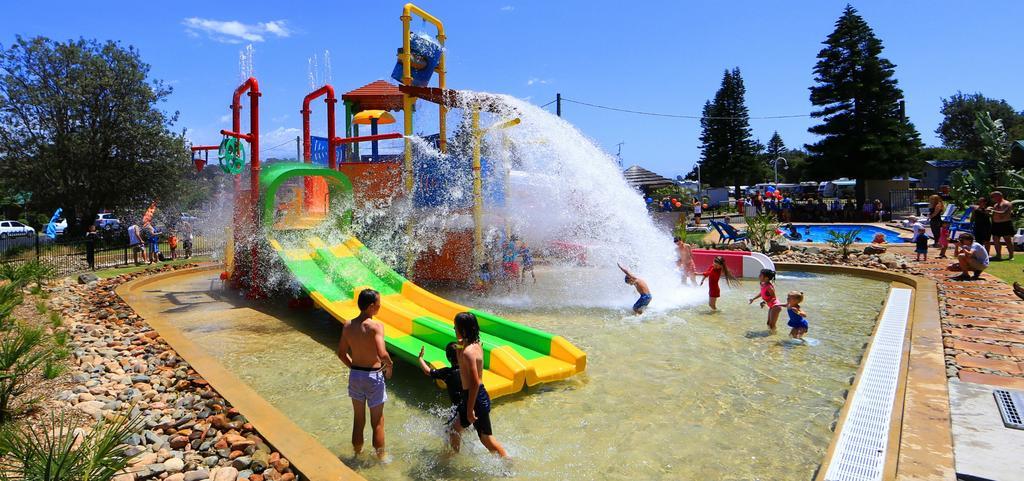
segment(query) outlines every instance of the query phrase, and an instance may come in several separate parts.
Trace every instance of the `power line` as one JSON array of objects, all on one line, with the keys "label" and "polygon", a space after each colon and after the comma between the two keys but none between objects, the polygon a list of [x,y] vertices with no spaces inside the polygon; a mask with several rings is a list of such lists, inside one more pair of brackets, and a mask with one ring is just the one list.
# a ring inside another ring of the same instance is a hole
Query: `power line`
[{"label": "power line", "polygon": [[295,142],[295,139],[290,139],[286,141],[272,147],[266,148],[261,148],[261,150],[267,151],[276,149],[288,144]]},{"label": "power line", "polygon": [[[697,119],[707,118],[713,120],[741,120],[737,117],[715,117],[717,116],[705,117],[692,115],[674,114],[641,111],[635,110],[612,107],[574,100],[562,97],[563,101],[600,109],[643,115],[672,118]],[[795,114],[791,115],[764,116],[756,117],[748,117],[749,120],[784,119],[789,118],[799,118],[810,117],[810,114]]]},{"label": "power line", "polygon": [[556,102],[558,100],[556,99],[545,104],[540,106],[540,108],[544,108]]}]

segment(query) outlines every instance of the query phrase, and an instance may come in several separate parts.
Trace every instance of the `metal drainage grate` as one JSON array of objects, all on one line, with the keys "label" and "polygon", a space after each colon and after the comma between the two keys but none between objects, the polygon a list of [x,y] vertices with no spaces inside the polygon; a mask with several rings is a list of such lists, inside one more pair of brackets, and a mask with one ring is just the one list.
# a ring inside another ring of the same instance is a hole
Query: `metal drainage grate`
[{"label": "metal drainage grate", "polygon": [[888,436],[899,378],[905,336],[913,290],[893,287],[890,291],[884,311],[880,317],[873,341],[867,354],[857,388],[848,400],[850,404],[845,421],[839,432],[835,449],[824,478],[827,481],[857,481],[882,479],[887,448]]},{"label": "metal drainage grate", "polygon": [[1001,389],[994,389],[993,393],[1005,427],[1015,429],[1020,429],[1024,430],[1024,419],[1022,419],[1022,413],[1024,413],[1024,393],[1017,391],[1012,391]]}]

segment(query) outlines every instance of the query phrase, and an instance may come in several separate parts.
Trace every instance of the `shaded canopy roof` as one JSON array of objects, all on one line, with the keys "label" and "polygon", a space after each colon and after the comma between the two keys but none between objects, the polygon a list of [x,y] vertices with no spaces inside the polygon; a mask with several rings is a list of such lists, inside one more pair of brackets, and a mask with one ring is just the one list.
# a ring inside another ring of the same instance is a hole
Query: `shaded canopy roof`
[{"label": "shaded canopy roof", "polygon": [[644,190],[651,190],[663,187],[675,185],[674,181],[635,165],[626,169],[623,173],[626,180],[632,187]]},{"label": "shaded canopy roof", "polygon": [[969,168],[976,165],[978,161],[972,160],[927,160],[925,164],[938,168]]},{"label": "shaded canopy roof", "polygon": [[381,110],[400,111],[403,107],[403,94],[399,91],[398,86],[390,83],[384,80],[377,80],[342,95],[343,101],[348,101],[357,104],[358,110]]}]

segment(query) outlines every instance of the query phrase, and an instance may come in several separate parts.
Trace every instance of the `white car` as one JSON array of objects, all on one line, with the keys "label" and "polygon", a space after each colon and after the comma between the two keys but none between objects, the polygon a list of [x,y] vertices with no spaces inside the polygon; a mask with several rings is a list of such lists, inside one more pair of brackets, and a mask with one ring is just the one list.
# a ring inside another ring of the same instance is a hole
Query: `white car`
[{"label": "white car", "polygon": [[0,239],[4,239],[16,237],[31,237],[35,235],[35,230],[31,227],[25,225],[17,221],[3,220],[5,221],[0,221]]},{"label": "white car", "polygon": [[66,218],[61,218],[56,222],[54,224],[55,230],[55,234],[59,236],[63,235],[68,225]]},{"label": "white car", "polygon": [[1024,228],[1018,228],[1015,234],[1012,239],[1013,243],[1016,247],[1017,250],[1024,250]]},{"label": "white car", "polygon": [[104,230],[116,230],[120,228],[120,221],[111,213],[101,213],[96,216],[95,224],[99,229]]}]

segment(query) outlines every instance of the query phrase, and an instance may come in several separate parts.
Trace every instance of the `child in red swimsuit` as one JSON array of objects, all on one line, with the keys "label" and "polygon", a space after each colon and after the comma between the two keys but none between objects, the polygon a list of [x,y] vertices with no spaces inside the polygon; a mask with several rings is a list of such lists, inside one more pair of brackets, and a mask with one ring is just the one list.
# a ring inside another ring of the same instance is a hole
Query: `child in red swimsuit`
[{"label": "child in red swimsuit", "polygon": [[709,286],[709,305],[713,311],[718,309],[716,308],[717,300],[721,295],[719,283],[720,278],[724,275],[727,285],[736,288],[739,284],[739,280],[730,272],[725,263],[724,257],[720,256],[716,256],[712,264],[702,275],[701,286],[706,280],[710,279]]},{"label": "child in red swimsuit", "polygon": [[775,271],[770,269],[762,269],[759,275],[759,279],[761,287],[760,292],[751,298],[748,303],[751,304],[758,298],[762,299],[760,305],[762,308],[767,307],[769,310],[767,324],[771,334],[775,334],[777,321],[782,309],[783,304],[777,298],[775,291],[774,282],[776,275]]}]

